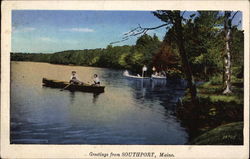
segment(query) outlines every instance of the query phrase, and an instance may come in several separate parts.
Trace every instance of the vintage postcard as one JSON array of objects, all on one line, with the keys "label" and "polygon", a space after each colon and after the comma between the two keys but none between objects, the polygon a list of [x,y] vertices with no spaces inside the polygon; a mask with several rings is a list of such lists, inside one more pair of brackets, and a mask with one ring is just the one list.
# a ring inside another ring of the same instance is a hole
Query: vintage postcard
[{"label": "vintage postcard", "polygon": [[1,158],[105,158],[118,159],[159,158],[163,159],[196,158],[233,158],[244,159],[249,158],[249,1],[243,1],[92,1],[3,1],[1,13],[2,17],[1,48]]}]

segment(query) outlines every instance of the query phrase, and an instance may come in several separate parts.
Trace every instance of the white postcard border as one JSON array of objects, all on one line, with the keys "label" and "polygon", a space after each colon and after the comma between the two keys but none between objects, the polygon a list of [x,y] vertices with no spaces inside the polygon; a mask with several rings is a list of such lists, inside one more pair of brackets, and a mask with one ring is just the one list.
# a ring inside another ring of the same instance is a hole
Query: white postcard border
[{"label": "white postcard border", "polygon": [[[98,152],[107,153],[114,152],[118,153],[127,152],[154,152],[158,154],[162,152],[175,154],[175,158],[244,158],[248,158],[249,142],[249,18],[249,1],[145,1],[141,0],[135,1],[101,1],[2,1],[2,10],[1,55],[1,157],[6,158],[98,158],[89,155],[90,152]],[[10,68],[11,34],[11,10],[17,9],[50,10],[134,10],[191,10],[239,10],[243,12],[243,28],[245,37],[244,38],[245,45],[244,52],[245,63],[244,64],[244,117],[244,146],[206,146],[182,145],[178,146],[174,145],[18,145],[9,145],[10,135],[9,131],[10,127]]]}]

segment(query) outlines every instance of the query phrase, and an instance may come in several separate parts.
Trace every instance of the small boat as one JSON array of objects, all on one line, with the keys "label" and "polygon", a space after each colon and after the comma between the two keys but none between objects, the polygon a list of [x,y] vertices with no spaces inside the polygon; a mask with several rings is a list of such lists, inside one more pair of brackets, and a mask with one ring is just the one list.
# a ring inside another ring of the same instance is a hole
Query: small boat
[{"label": "small boat", "polygon": [[168,78],[165,76],[161,76],[155,75],[151,75],[151,79],[153,80],[154,79],[166,80]]},{"label": "small boat", "polygon": [[[44,78],[42,79],[43,85],[44,86],[54,88],[65,88],[66,90],[75,91],[89,92],[98,93],[103,93],[104,91],[105,86],[97,86],[88,84],[84,84],[86,83],[80,85],[76,84],[74,84],[68,85],[70,84],[69,82],[56,80]],[[64,87],[69,86],[66,88]]]},{"label": "small boat", "polygon": [[129,71],[124,71],[123,76],[128,77],[126,78],[140,79],[150,79],[150,77],[143,77],[138,74],[137,76],[133,75],[131,75],[127,72]]}]

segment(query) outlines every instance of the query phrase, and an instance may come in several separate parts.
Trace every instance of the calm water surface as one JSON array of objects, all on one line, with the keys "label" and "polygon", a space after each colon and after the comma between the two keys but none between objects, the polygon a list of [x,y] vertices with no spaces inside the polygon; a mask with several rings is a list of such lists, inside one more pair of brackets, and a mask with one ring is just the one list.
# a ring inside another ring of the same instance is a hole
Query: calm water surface
[{"label": "calm water surface", "polygon": [[[100,68],[73,66],[52,65],[44,63],[24,62],[11,62],[11,123],[10,140],[12,144],[159,144],[157,145],[166,144],[184,144],[187,140],[187,134],[184,128],[182,128],[179,121],[172,115],[175,109],[175,104],[178,98],[184,95],[184,87],[180,82],[174,81],[146,81],[126,79],[122,75],[122,71]],[[70,74],[72,70],[76,70],[80,79],[86,82],[91,81],[91,76],[96,72],[100,77],[102,84],[106,86],[105,93],[97,95],[91,93],[63,91],[57,89],[42,87],[42,77],[61,80],[69,80]]]}]

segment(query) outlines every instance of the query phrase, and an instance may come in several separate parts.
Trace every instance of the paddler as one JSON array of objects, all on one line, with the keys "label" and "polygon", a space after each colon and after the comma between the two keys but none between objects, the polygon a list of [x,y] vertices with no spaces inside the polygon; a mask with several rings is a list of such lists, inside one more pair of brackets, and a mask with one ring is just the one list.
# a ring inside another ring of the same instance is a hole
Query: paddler
[{"label": "paddler", "polygon": [[156,75],[157,71],[156,73],[156,69],[153,65],[152,72],[153,70],[153,75]]},{"label": "paddler", "polygon": [[73,84],[82,84],[84,83],[80,81],[76,73],[76,71],[72,71],[72,74],[70,78],[70,83]]},{"label": "paddler", "polygon": [[97,74],[94,74],[94,79],[93,80],[94,84],[92,85],[100,86],[100,80]]}]

